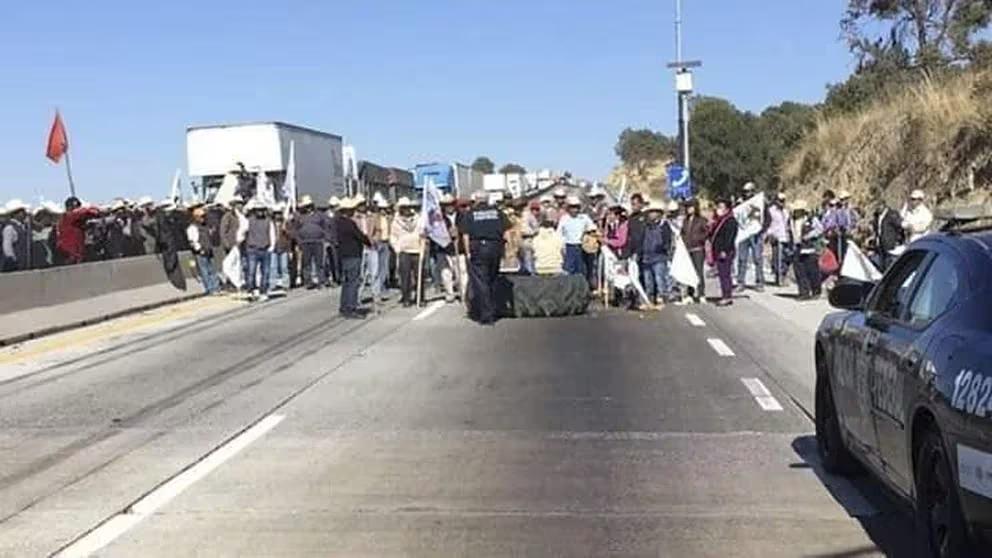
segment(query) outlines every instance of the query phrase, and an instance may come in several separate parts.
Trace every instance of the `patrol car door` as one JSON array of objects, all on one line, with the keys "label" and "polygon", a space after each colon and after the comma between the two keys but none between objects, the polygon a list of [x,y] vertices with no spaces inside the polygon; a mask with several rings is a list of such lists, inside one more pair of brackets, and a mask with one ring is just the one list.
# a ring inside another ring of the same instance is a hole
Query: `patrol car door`
[{"label": "patrol car door", "polygon": [[911,300],[903,315],[890,323],[887,334],[881,338],[877,347],[873,364],[872,407],[879,439],[882,458],[889,476],[900,488],[909,493],[912,474],[910,450],[906,430],[908,422],[906,403],[923,390],[925,379],[920,370],[928,364],[925,356],[939,326],[938,320],[949,311],[958,295],[961,279],[958,271],[963,265],[952,252],[930,253],[925,262],[925,268],[921,268]]},{"label": "patrol car door", "polygon": [[[906,253],[897,261],[870,298],[866,313],[866,323],[868,327],[864,341],[866,357],[864,361],[864,382],[858,398],[867,404],[865,415],[876,435],[878,455],[882,460],[883,467],[888,467],[887,454],[891,459],[892,438],[899,436],[905,423],[902,404],[904,397],[905,377],[900,372],[903,357],[910,359],[914,354],[918,364],[923,358],[909,350],[919,338],[920,332],[909,324],[908,318],[912,300],[925,269],[932,259],[931,255],[921,250],[913,250]],[[890,479],[900,484],[899,477]]]},{"label": "patrol car door", "polygon": [[836,407],[839,421],[861,451],[867,456],[873,454],[877,445],[874,429],[870,419],[868,399],[861,394],[867,393],[867,381],[868,355],[865,350],[865,341],[870,331],[865,322],[865,315],[861,313],[853,313],[843,324],[835,335],[831,367],[833,374],[834,403]]}]

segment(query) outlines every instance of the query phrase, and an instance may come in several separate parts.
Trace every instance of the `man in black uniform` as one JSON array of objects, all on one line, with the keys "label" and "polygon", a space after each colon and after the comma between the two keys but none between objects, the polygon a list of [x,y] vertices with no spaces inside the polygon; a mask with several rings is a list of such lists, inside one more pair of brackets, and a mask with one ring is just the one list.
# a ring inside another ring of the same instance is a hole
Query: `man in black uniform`
[{"label": "man in black uniform", "polygon": [[496,320],[495,288],[504,249],[504,235],[511,226],[505,214],[489,202],[484,192],[477,192],[474,196],[477,205],[459,217],[458,228],[468,247],[469,265],[469,317],[481,324],[493,324]]}]

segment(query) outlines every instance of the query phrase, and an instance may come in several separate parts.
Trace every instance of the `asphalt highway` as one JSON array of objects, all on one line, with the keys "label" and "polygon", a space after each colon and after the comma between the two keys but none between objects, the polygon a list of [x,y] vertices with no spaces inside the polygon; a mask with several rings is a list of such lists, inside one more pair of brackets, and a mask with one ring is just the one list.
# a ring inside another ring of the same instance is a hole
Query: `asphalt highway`
[{"label": "asphalt highway", "polygon": [[365,322],[337,319],[334,293],[310,292],[263,304],[226,308],[138,333],[91,341],[84,350],[59,347],[0,357],[0,556],[595,556],[846,557],[884,555],[911,556],[914,546],[909,516],[868,478],[849,480],[829,476],[818,467],[811,418],[811,338],[747,299],[729,308],[671,306],[650,315],[603,309],[569,319],[504,320],[488,328],[467,322],[456,304],[406,310],[387,305]]}]

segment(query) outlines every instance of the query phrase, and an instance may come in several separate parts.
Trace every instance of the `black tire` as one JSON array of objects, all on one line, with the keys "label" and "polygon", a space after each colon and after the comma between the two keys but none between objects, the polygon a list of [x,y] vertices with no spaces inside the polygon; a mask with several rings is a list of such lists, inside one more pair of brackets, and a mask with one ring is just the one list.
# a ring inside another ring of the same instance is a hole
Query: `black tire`
[{"label": "black tire", "polygon": [[950,463],[940,435],[933,427],[923,433],[915,458],[916,506],[916,517],[918,530],[924,538],[926,556],[937,558],[965,557],[973,556],[973,551],[969,538],[967,526],[963,516]]},{"label": "black tire", "polygon": [[815,393],[815,419],[817,446],[823,467],[828,473],[847,476],[855,474],[859,471],[859,464],[844,443],[829,380],[826,374],[821,374],[817,381]]}]

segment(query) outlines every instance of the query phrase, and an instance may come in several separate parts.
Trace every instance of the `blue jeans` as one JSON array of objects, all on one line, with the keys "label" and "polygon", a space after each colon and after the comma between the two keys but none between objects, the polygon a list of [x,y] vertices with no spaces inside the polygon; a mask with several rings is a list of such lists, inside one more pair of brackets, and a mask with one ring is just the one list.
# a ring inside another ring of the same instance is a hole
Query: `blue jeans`
[{"label": "blue jeans", "polygon": [[671,292],[671,280],[669,276],[669,267],[667,259],[652,263],[646,263],[642,262],[640,266],[644,288],[649,299],[656,300],[662,300],[667,299]]},{"label": "blue jeans", "polygon": [[288,289],[289,285],[289,278],[288,274],[289,268],[289,254],[285,252],[272,252],[270,255],[270,269],[268,285],[269,291],[277,288]]},{"label": "blue jeans", "polygon": [[342,276],[342,288],[340,298],[340,313],[345,314],[356,312],[359,308],[359,291],[361,279],[362,263],[362,257],[348,257],[341,258]]},{"label": "blue jeans", "polygon": [[581,245],[577,244],[566,244],[564,262],[563,267],[565,272],[569,275],[586,275],[586,269],[584,255]]},{"label": "blue jeans", "polygon": [[[248,248],[247,249],[248,270],[247,271],[247,291],[259,290],[261,294],[267,294],[269,283],[270,260],[268,249]],[[260,272],[261,277],[259,282],[258,276]]]},{"label": "blue jeans", "polygon": [[739,251],[737,255],[738,259],[738,267],[737,282],[739,286],[745,285],[745,280],[747,273],[748,263],[749,259],[753,261],[755,268],[755,282],[756,286],[764,286],[763,263],[763,239],[764,235],[759,233],[750,237],[738,246]]},{"label": "blue jeans", "polygon": [[522,244],[520,250],[520,269],[521,273],[529,275],[536,275],[535,256],[533,245],[533,239],[525,239]]},{"label": "blue jeans", "polygon": [[365,285],[368,284],[373,298],[378,298],[379,294],[379,284],[378,280],[379,270],[379,253],[377,247],[363,248],[363,264],[360,288],[360,292],[364,290]]},{"label": "blue jeans", "polygon": [[378,242],[376,248],[378,255],[378,272],[375,280],[378,287],[377,292],[381,295],[388,291],[387,280],[388,282],[390,263],[390,248],[388,242]]},{"label": "blue jeans", "polygon": [[215,294],[219,289],[219,281],[214,268],[212,257],[200,255],[195,255],[197,269],[200,277],[201,282],[207,294]]}]

